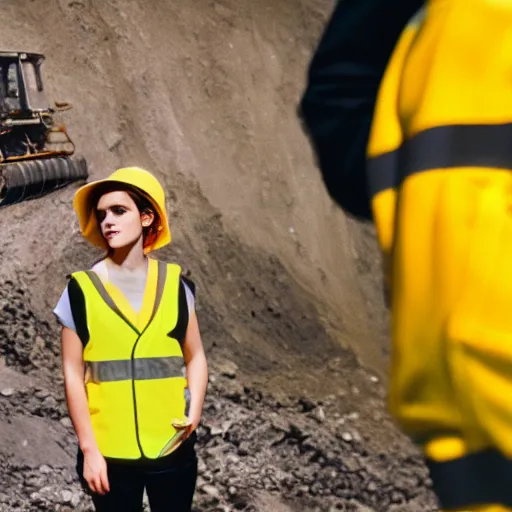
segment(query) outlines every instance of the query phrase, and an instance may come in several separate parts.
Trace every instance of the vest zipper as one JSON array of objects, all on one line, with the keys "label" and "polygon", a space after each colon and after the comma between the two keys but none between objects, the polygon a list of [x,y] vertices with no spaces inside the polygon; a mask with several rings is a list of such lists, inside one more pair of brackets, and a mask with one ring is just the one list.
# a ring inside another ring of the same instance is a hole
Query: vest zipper
[{"label": "vest zipper", "polygon": [[131,359],[132,377],[132,395],[134,411],[134,418],[136,438],[139,449],[141,453],[141,457],[144,459],[146,458],[141,444],[139,430],[138,419],[136,398],[135,381],[135,358],[134,356],[136,347],[142,335],[142,332],[137,339],[132,349]]},{"label": "vest zipper", "polygon": [[141,444],[140,437],[138,419],[136,398],[135,381],[135,351],[138,343],[140,339],[143,335],[149,326],[151,322],[150,320],[145,328],[139,335],[133,346],[131,356],[132,380],[132,391],[134,411],[134,415],[135,427],[137,443],[143,459],[148,459],[145,455]]}]

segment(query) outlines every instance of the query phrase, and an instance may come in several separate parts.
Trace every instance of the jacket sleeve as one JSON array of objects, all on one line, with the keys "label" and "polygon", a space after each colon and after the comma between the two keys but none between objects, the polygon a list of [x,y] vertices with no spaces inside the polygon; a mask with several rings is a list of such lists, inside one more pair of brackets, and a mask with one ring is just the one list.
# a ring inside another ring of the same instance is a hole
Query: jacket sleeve
[{"label": "jacket sleeve", "polygon": [[336,7],[322,37],[310,64],[306,88],[300,103],[299,113],[310,137],[325,184],[330,195],[346,212],[363,219],[372,219],[366,175],[366,149],[379,85],[394,47],[407,22],[423,4],[425,0],[340,0]]}]

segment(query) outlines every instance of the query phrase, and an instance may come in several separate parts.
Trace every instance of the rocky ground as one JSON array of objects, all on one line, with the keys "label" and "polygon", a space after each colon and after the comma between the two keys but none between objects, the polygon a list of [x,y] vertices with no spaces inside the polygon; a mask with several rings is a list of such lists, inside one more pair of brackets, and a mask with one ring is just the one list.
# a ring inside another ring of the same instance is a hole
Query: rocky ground
[{"label": "rocky ground", "polygon": [[[398,511],[406,512],[436,510],[426,471],[415,451],[393,428],[383,406],[384,390],[379,378],[360,367],[347,370],[343,357],[336,357],[326,364],[323,374],[324,381],[337,383],[335,391],[319,399],[245,383],[236,364],[230,360],[212,361],[208,394],[202,423],[198,431],[199,476],[195,501],[195,511],[290,511],[300,510],[332,512],[338,510],[365,512]],[[24,291],[7,282],[0,292],[1,334],[0,403],[0,511],[91,511],[89,500],[80,489],[73,467],[76,443],[62,392],[62,381],[55,344],[45,343],[53,328],[40,322],[36,323],[25,303]],[[52,349],[53,356],[42,360],[42,355]]]},{"label": "rocky ground", "polygon": [[[366,405],[373,415],[355,411],[355,407],[346,407],[346,413],[338,412],[357,398],[358,390],[355,385],[322,401],[313,401],[305,397],[273,396],[243,385],[237,378],[235,365],[228,365],[212,373],[203,422],[198,431],[199,476],[194,510],[227,512],[238,510],[258,512],[262,510],[352,511],[363,512],[436,510],[425,469],[415,453],[399,438],[379,449],[372,437],[380,429],[389,428],[379,401],[380,383],[370,381],[376,397]],[[74,436],[61,394],[44,387],[21,384],[0,389],[0,415],[4,424],[1,430],[8,431],[13,454],[4,454],[0,460],[0,511],[92,511],[88,500],[79,487],[71,463],[76,448]],[[25,431],[30,423],[45,424],[47,429],[40,439],[26,438],[20,427]],[[60,447],[60,464],[56,459],[55,446]],[[47,460],[44,454],[44,448],[53,452]]]}]

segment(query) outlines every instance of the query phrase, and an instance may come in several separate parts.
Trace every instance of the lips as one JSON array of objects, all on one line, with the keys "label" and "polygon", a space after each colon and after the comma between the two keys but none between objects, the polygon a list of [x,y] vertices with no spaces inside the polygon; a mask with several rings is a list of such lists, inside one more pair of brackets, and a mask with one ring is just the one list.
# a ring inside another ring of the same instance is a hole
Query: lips
[{"label": "lips", "polygon": [[110,231],[107,231],[105,234],[105,238],[110,239],[111,239],[118,235],[119,233],[119,231],[115,231],[114,230]]}]

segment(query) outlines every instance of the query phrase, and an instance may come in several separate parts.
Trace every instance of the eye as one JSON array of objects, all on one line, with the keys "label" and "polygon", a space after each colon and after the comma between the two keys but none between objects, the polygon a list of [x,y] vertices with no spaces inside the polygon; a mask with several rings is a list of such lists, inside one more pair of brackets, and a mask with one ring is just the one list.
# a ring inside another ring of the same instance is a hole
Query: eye
[{"label": "eye", "polygon": [[114,206],[113,208],[112,206],[112,211],[116,216],[120,216],[126,212],[126,210],[124,207],[118,206]]},{"label": "eye", "polygon": [[98,211],[97,209],[96,214],[96,216],[99,223],[100,223],[104,220],[106,216],[106,212],[102,210],[103,211]]}]

